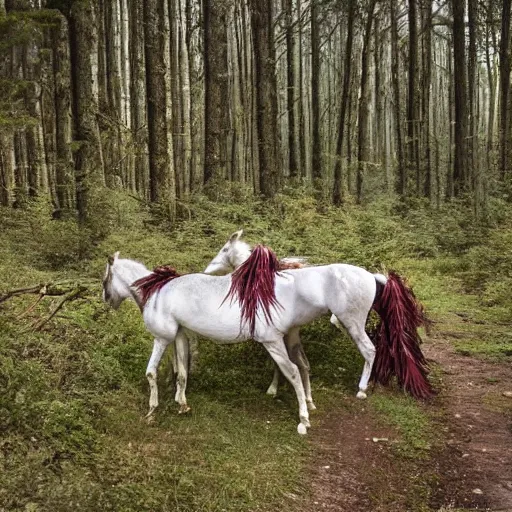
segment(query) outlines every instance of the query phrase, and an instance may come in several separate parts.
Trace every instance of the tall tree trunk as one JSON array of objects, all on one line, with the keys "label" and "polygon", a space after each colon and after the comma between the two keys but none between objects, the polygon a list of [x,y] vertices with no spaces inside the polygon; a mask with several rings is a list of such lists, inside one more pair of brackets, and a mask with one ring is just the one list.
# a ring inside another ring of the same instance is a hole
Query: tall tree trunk
[{"label": "tall tree trunk", "polygon": [[509,113],[511,60],[510,35],[511,10],[512,0],[503,0],[501,23],[501,36],[499,52],[500,60],[500,89],[501,93],[500,104],[500,172],[502,180],[506,179],[507,174],[510,174],[509,163],[511,147],[510,134],[510,126]]},{"label": "tall tree trunk", "polygon": [[493,0],[488,0],[487,8],[488,14],[486,21],[485,38],[485,50],[487,73],[487,77],[489,92],[489,103],[487,125],[486,170],[489,175],[491,168],[491,156],[493,152],[494,124],[494,119],[496,98],[495,91],[494,69],[491,53],[491,48],[490,33],[492,29],[492,21],[491,10]]},{"label": "tall tree trunk", "polygon": [[343,83],[337,141],[336,146],[336,151],[334,173],[333,196],[333,202],[336,206],[340,206],[343,202],[343,185],[342,162],[343,150],[344,132],[347,109],[349,101],[353,42],[354,36],[354,29],[355,13],[356,7],[355,2],[351,1],[349,5],[347,24],[347,36],[344,49]]},{"label": "tall tree trunk", "polygon": [[454,195],[459,196],[466,187],[468,174],[467,165],[467,102],[466,69],[465,43],[464,8],[465,0],[452,0],[453,18],[454,77],[455,115],[455,146],[453,178],[454,188]]},{"label": "tall tree trunk", "polygon": [[95,77],[97,69],[97,48],[96,17],[92,6],[89,2],[79,1],[72,4],[70,25],[73,91],[74,137],[76,150],[74,155],[75,161],[76,201],[79,221],[82,226],[89,222],[90,195],[93,187],[104,183],[104,177],[101,158],[101,151],[97,121],[98,103],[97,83]]},{"label": "tall tree trunk", "polygon": [[148,112],[148,136],[150,187],[150,199],[163,205],[170,221],[174,221],[176,209],[176,194],[174,174],[172,170],[168,136],[168,96],[166,78],[166,64],[168,60],[166,42],[169,37],[165,18],[166,10],[163,4],[157,0],[146,0],[144,5],[146,79],[147,106]]},{"label": "tall tree trunk", "polygon": [[72,157],[69,145],[71,134],[71,125],[70,108],[71,104],[70,61],[68,42],[68,24],[66,18],[61,14],[57,28],[53,32],[53,72],[55,116],[56,162],[56,193],[59,210],[63,213],[71,211],[74,206],[73,194],[74,190],[72,170]]},{"label": "tall tree trunk", "polygon": [[283,0],[283,9],[286,20],[286,40],[287,62],[287,99],[288,121],[288,159],[289,173],[290,177],[295,178],[298,174],[298,170],[295,139],[295,74],[295,42],[293,32],[293,0]]},{"label": "tall tree trunk", "polygon": [[376,2],[378,0],[369,0],[365,30],[364,35],[361,64],[360,98],[358,116],[358,159],[357,180],[356,184],[357,188],[357,202],[361,203],[362,199],[363,185],[363,172],[368,159],[368,138],[367,134],[368,128],[368,100],[367,96],[368,84],[368,72],[372,24]]},{"label": "tall tree trunk", "polygon": [[312,137],[312,176],[315,188],[321,190],[322,186],[321,181],[323,177],[322,168],[320,131],[320,88],[319,84],[320,74],[320,41],[318,15],[319,7],[318,0],[311,0],[311,20],[310,24],[311,32],[311,115]]},{"label": "tall tree trunk", "polygon": [[420,194],[420,172],[418,158],[419,153],[418,134],[418,81],[417,77],[418,57],[417,15],[417,0],[409,0],[408,16],[409,28],[409,57],[408,80],[407,119],[407,127],[408,139],[407,143],[408,149],[408,166],[412,175],[415,176],[416,188],[416,193]]},{"label": "tall tree trunk", "polygon": [[256,91],[256,116],[258,141],[259,175],[260,190],[264,197],[272,198],[279,188],[280,180],[277,145],[277,119],[275,63],[272,14],[272,0],[250,0],[251,16],[255,70],[254,84]]},{"label": "tall tree trunk", "polygon": [[149,175],[148,142],[145,63],[143,10],[144,0],[129,0],[130,6],[129,26],[130,34],[129,44],[131,77],[130,82],[130,102],[135,159],[134,166],[136,189],[140,197],[149,198]]},{"label": "tall tree trunk", "polygon": [[432,45],[431,41],[432,23],[432,0],[423,0],[422,9],[422,34],[422,51],[423,75],[421,83],[422,85],[422,107],[421,118],[423,153],[423,195],[432,201],[433,197],[432,182],[431,153],[430,128],[430,120],[431,110],[430,99],[432,56]]},{"label": "tall tree trunk", "polygon": [[391,68],[391,76],[393,93],[394,107],[394,122],[395,128],[396,148],[398,156],[398,173],[395,190],[400,197],[405,197],[407,190],[407,178],[403,150],[401,122],[400,104],[400,78],[399,69],[400,57],[398,45],[399,41],[397,16],[396,7],[396,0],[389,0],[390,17],[391,25],[391,45],[392,49]]},{"label": "tall tree trunk", "polygon": [[229,121],[227,107],[228,73],[227,48],[226,13],[226,5],[219,0],[204,0],[204,22],[205,32],[204,41],[205,63],[205,141],[204,182],[208,183],[212,178],[225,177],[227,163],[225,159],[227,153],[226,142]]}]

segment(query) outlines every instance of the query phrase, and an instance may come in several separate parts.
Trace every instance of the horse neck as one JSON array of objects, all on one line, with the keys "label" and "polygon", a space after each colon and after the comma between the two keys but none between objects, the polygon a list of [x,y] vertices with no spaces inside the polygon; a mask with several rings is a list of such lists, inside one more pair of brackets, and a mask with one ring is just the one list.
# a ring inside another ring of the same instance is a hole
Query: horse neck
[{"label": "horse neck", "polygon": [[236,250],[233,257],[233,267],[236,269],[246,261],[250,257],[251,253],[251,249],[249,245],[244,242],[238,242],[236,246]]},{"label": "horse neck", "polygon": [[151,271],[146,268],[143,264],[130,260],[117,260],[116,264],[114,267],[118,278],[118,282],[122,283],[122,289],[117,290],[124,299],[132,297],[134,299],[133,291],[130,286],[137,280],[151,274]]}]

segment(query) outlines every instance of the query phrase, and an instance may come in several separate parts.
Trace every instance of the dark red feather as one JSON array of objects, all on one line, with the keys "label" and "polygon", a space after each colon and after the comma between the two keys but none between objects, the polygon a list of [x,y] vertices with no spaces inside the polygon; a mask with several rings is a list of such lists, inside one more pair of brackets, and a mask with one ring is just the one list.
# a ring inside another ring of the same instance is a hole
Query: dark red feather
[{"label": "dark red feather", "polygon": [[428,322],[423,309],[412,291],[398,274],[391,271],[380,297],[374,305],[374,309],[380,314],[381,321],[376,330],[373,340],[376,346],[376,355],[372,372],[372,380],[386,385],[392,377],[396,375],[399,385],[406,391],[416,398],[426,399],[431,397],[435,394],[427,377],[429,370],[426,360],[420,348],[421,340],[417,329],[423,325],[427,326]]},{"label": "dark red feather", "polygon": [[235,299],[240,303],[242,324],[248,322],[251,336],[254,336],[255,326],[258,308],[262,310],[267,323],[272,323],[272,315],[271,308],[280,307],[275,295],[275,277],[280,267],[277,257],[270,249],[262,245],[257,245],[253,250],[250,257],[236,270],[232,274],[232,282],[228,293],[224,300],[231,299],[231,303]]},{"label": "dark red feather", "polygon": [[147,302],[152,295],[157,292],[166,284],[170,281],[180,276],[174,267],[167,265],[163,265],[155,268],[151,274],[136,281],[132,285],[132,287],[136,288],[139,294],[141,302],[141,306],[143,309]]}]

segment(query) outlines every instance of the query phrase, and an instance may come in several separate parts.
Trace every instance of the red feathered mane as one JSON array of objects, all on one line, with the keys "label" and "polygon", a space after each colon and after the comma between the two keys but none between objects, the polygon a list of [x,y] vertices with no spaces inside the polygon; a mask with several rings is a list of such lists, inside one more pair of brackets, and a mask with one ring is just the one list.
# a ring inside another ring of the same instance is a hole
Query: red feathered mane
[{"label": "red feathered mane", "polygon": [[165,284],[174,279],[181,276],[176,270],[175,268],[169,265],[163,265],[155,268],[152,273],[136,281],[132,285],[132,287],[137,289],[140,299],[142,309],[144,307],[151,296],[162,288]]},{"label": "red feathered mane", "polygon": [[263,312],[265,319],[268,323],[272,323],[272,315],[271,308],[281,307],[275,296],[275,276],[282,267],[275,254],[268,248],[262,245],[257,245],[253,250],[250,257],[236,270],[232,274],[232,282],[228,293],[224,300],[238,300],[241,308],[241,323],[248,323],[251,336],[254,336],[256,318],[259,307]]}]

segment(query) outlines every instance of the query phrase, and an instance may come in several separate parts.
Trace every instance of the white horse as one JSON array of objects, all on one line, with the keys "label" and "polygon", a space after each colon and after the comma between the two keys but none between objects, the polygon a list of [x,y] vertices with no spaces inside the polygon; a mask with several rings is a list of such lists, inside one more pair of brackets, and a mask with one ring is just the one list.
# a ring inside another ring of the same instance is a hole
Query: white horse
[{"label": "white horse", "polygon": [[[187,378],[188,342],[186,330],[211,338],[218,343],[237,343],[251,338],[262,343],[296,391],[299,407],[300,422],[297,429],[300,434],[305,434],[309,425],[309,415],[303,383],[297,366],[290,360],[282,336],[330,311],[347,330],[356,343],[365,360],[357,396],[365,398],[376,351],[365,331],[366,320],[384,276],[372,274],[361,268],[350,265],[338,264],[290,270],[278,272],[278,261],[270,251],[257,247],[243,266],[233,274],[218,277],[201,274],[191,274],[178,277],[175,270],[152,273],[140,263],[119,258],[117,253],[108,261],[103,282],[103,299],[116,309],[127,298],[133,298],[141,309],[145,325],[155,338],[153,350],[146,373],[150,386],[150,416],[158,404],[157,384],[156,379],[159,362],[168,345],[175,341],[178,366],[176,400],[184,411],[188,410],[185,394]],[[384,322],[376,340],[382,339],[378,346],[379,359],[376,380],[386,383],[392,375],[397,374],[399,383],[416,396],[425,397],[433,394],[426,377],[425,361],[419,349],[416,329],[423,318],[400,278],[393,273],[384,286],[378,310]],[[409,322],[403,313],[416,312]]]},{"label": "white horse", "polygon": [[[204,271],[205,274],[216,275],[225,275],[239,268],[251,255],[251,247],[245,242],[241,240],[243,229],[233,233],[225,244],[214,258],[208,265]],[[312,399],[309,374],[310,370],[309,362],[303,348],[300,338],[299,328],[293,328],[284,337],[284,341],[288,351],[291,360],[298,366],[301,376],[308,401],[308,407],[310,411],[316,409]],[[280,260],[281,268],[289,270],[293,268],[301,268],[306,266],[306,258],[300,257],[288,257]],[[274,372],[272,381],[266,392],[269,396],[276,397],[280,378],[280,373],[278,365],[274,365]]]},{"label": "white horse", "polygon": [[[413,293],[396,273],[390,273],[392,281],[382,274],[372,274],[374,281],[384,297],[377,297],[375,288],[367,286],[357,289],[365,280],[354,280],[347,277],[352,272],[358,273],[357,268],[364,276],[368,274],[365,270],[349,265],[329,265],[324,267],[309,267],[308,274],[315,274],[315,268],[322,274],[324,268],[332,268],[336,270],[332,285],[335,289],[343,288],[342,294],[339,298],[343,304],[343,316],[332,310],[331,323],[342,331],[344,326],[355,342],[365,361],[357,397],[363,399],[367,397],[366,389],[372,368],[374,348],[364,331],[364,323],[369,312],[361,303],[361,297],[366,296],[365,306],[371,300],[375,309],[381,317],[381,323],[377,330],[375,339],[378,344],[379,364],[373,376],[375,381],[386,384],[392,375],[396,375],[401,385],[412,394],[420,398],[427,398],[434,393],[426,378],[428,371],[427,365],[419,346],[421,341],[417,332],[418,327],[429,324],[423,312],[423,308],[416,300]],[[233,233],[225,244],[204,270],[205,274],[220,275],[225,274],[239,268],[251,255],[252,247],[241,239],[244,230],[240,230]],[[309,376],[309,363],[302,347],[298,326],[290,330],[285,340],[292,360],[299,366],[305,389],[310,391]],[[281,260],[284,265],[297,268],[306,266],[307,259],[303,257],[288,257]],[[266,393],[276,396],[279,380],[279,370],[276,365],[273,380]],[[315,285],[310,294],[315,295]],[[299,270],[290,270],[292,275]]]},{"label": "white horse", "polygon": [[297,429],[300,434],[305,434],[310,425],[306,397],[297,366],[290,359],[283,341],[283,334],[296,324],[306,323],[317,316],[325,306],[304,301],[303,292],[293,285],[293,281],[283,276],[275,276],[275,287],[276,307],[272,308],[273,323],[269,323],[262,308],[258,302],[253,331],[242,319],[242,310],[239,301],[225,301],[232,284],[232,276],[210,276],[203,274],[188,274],[175,279],[176,274],[168,276],[162,288],[146,297],[133,285],[145,278],[150,278],[154,274],[139,262],[119,258],[117,253],[108,260],[103,283],[103,299],[116,310],[125,299],[133,298],[141,309],[145,325],[155,338],[153,349],[146,373],[150,387],[150,415],[158,405],[158,393],[156,377],[159,363],[168,345],[175,342],[178,372],[176,398],[182,412],[188,410],[185,393],[187,378],[188,340],[186,336],[187,330],[212,339],[219,343],[238,343],[252,338],[262,343],[296,391],[299,407],[300,422]]}]

